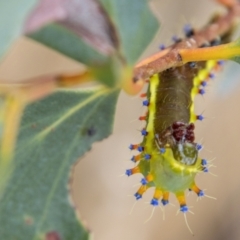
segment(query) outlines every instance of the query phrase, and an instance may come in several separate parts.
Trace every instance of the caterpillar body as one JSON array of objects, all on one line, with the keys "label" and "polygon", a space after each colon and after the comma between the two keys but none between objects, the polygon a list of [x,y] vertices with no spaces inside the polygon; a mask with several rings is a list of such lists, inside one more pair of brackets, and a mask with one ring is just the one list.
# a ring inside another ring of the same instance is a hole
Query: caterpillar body
[{"label": "caterpillar body", "polygon": [[[138,151],[140,153],[133,156],[131,160],[137,165],[134,168],[126,170],[126,175],[141,173],[143,176],[140,187],[134,195],[137,200],[141,199],[143,195],[149,188],[154,187],[155,191],[150,202],[152,206],[165,205],[169,204],[169,194],[173,192],[178,200],[181,212],[185,213],[189,211],[185,197],[185,191],[190,190],[194,192],[201,198],[205,195],[195,182],[195,176],[201,172],[208,172],[208,164],[207,160],[200,157],[199,152],[203,147],[195,142],[194,127],[195,120],[203,120],[203,116],[194,114],[194,99],[197,94],[204,94],[207,83],[214,75],[213,73],[222,65],[222,61],[212,60],[208,61],[194,62],[189,62],[179,67],[173,67],[165,70],[150,77],[148,90],[146,94],[140,95],[147,98],[143,101],[143,105],[147,107],[147,112],[145,116],[142,116],[138,119],[146,121],[146,126],[141,132],[143,136],[143,141],[139,144],[130,144],[129,149]],[[232,27],[221,36],[221,43],[229,42],[232,30]],[[207,42],[200,47],[220,45],[219,36],[211,42]],[[194,34],[194,29],[188,28],[185,36],[190,39]],[[181,40],[177,40],[176,46],[181,45]],[[173,45],[170,49],[175,49]]]},{"label": "caterpillar body", "polygon": [[[135,194],[136,200],[140,199],[145,191],[151,187],[155,187],[155,191],[151,203],[154,206],[159,206],[159,199],[163,205],[168,204],[170,191],[175,194],[180,204],[180,211],[184,212],[188,211],[184,195],[185,189],[190,189],[197,193],[198,196],[204,196],[204,192],[197,187],[194,180],[196,174],[203,171],[207,171],[207,162],[199,157],[198,153],[202,146],[194,142],[195,138],[194,133],[194,122],[197,120],[202,120],[203,116],[194,114],[193,101],[196,94],[203,93],[202,83],[211,77],[210,73],[215,67],[217,63],[213,60],[206,63],[190,63],[174,69],[169,69],[161,73],[154,75],[150,80],[149,89],[146,100],[142,104],[148,107],[148,112],[146,116],[141,116],[141,120],[145,119],[147,122],[146,128],[141,131],[144,138],[141,144],[130,145],[130,150],[137,150],[141,153],[131,158],[133,162],[138,163],[136,167],[127,170],[125,174],[130,175],[137,173],[142,173],[143,177],[141,181],[142,185]],[[187,71],[187,76],[182,74]]]}]

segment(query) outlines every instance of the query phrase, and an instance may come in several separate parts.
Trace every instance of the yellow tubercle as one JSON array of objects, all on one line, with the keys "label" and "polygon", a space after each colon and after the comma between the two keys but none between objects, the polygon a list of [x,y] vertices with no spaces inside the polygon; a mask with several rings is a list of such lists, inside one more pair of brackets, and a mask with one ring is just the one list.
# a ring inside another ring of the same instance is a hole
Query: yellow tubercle
[{"label": "yellow tubercle", "polygon": [[185,197],[184,192],[180,192],[176,193],[176,196],[180,205],[181,206],[182,206],[186,205],[186,201]]},{"label": "yellow tubercle", "polygon": [[152,182],[153,180],[153,176],[150,174],[149,173],[146,177],[146,179],[148,182]]},{"label": "yellow tubercle", "polygon": [[156,187],[154,194],[153,198],[154,197],[156,199],[160,199],[161,195],[162,197],[162,193],[161,189],[157,188]]},{"label": "yellow tubercle", "polygon": [[168,201],[169,197],[169,192],[163,192],[163,199],[164,201]]},{"label": "yellow tubercle", "polygon": [[148,185],[142,185],[138,190],[137,192],[139,195],[143,195],[146,191],[148,187],[146,186]]}]

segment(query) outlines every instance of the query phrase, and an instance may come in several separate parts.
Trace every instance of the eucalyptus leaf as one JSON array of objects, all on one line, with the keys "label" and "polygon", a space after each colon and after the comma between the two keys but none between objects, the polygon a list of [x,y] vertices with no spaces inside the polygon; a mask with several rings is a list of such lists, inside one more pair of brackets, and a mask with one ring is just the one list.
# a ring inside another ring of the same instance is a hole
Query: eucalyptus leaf
[{"label": "eucalyptus leaf", "polygon": [[0,3],[0,54],[0,58],[4,55],[13,42],[21,33],[23,25],[25,21],[26,17],[29,12],[34,6],[37,1],[38,0],[23,0],[19,1],[13,0],[1,0]]},{"label": "eucalyptus leaf", "polygon": [[155,35],[159,27],[159,22],[153,14],[149,7],[148,1],[144,0],[120,0],[99,0],[103,5],[105,9],[108,13],[114,25],[117,32],[117,36],[119,37],[121,54],[127,61],[128,65],[134,65],[140,56],[149,44]]},{"label": "eucalyptus leaf", "polygon": [[27,36],[55,50],[73,59],[82,63],[90,66],[103,64],[104,62],[108,60],[108,57],[103,55],[89,45],[79,37],[75,33],[60,25],[56,23],[51,23],[41,28],[37,31],[31,33]]},{"label": "eucalyptus leaf", "polygon": [[[128,65],[133,65],[137,60],[148,45],[156,33],[159,27],[158,21],[149,8],[147,0],[134,0],[130,1],[124,0],[99,0],[106,13],[107,18],[103,11],[104,18],[112,20],[101,29],[103,30],[105,35],[108,34],[108,42],[109,47],[112,40],[112,46],[120,48],[121,58],[126,60]],[[82,22],[75,19],[71,16],[62,19],[52,14],[49,18],[53,22],[51,23],[45,21],[46,25],[38,24],[39,29],[29,27],[33,21],[33,18],[29,18],[27,30],[32,29],[27,35],[31,38],[44,44],[68,56],[69,57],[86,64],[95,64],[96,61],[104,61],[103,57],[108,55],[101,54],[95,40],[95,45],[91,42],[91,47],[85,43],[86,38],[82,33]],[[98,15],[94,14],[92,9],[88,12],[90,17],[87,22],[84,18],[85,28],[89,28],[91,39],[97,39],[99,35],[99,31],[96,31],[91,27],[98,24]],[[83,12],[89,10],[88,6],[93,0],[86,0],[85,2],[81,1],[77,4],[77,9],[79,8]],[[57,8],[62,9],[66,1],[67,0],[56,0],[57,3],[53,10]],[[40,8],[35,11],[39,16],[46,14],[46,11],[44,11]],[[67,16],[72,11],[63,10]],[[96,50],[91,49],[92,47]]]},{"label": "eucalyptus leaf", "polygon": [[66,27],[77,35],[90,45],[95,49],[105,55],[109,55],[114,52],[117,42],[113,27],[106,14],[103,10],[101,6],[98,1],[94,0],[56,0],[52,1],[46,0],[40,0],[38,5],[36,7],[32,12],[28,18],[25,25],[25,30],[27,33],[36,31],[43,26],[54,22]]},{"label": "eucalyptus leaf", "polygon": [[93,142],[99,141],[108,136],[112,130],[115,108],[119,90],[110,90],[102,87],[92,90],[80,90],[76,91],[62,90],[38,102],[33,103],[26,108],[22,119],[13,163],[14,167],[0,203],[0,239],[7,239],[28,240],[32,239],[41,240],[49,239],[84,240],[89,239],[89,234],[77,217],[69,196],[71,182],[69,182],[71,168],[78,158],[87,152],[90,148]]}]

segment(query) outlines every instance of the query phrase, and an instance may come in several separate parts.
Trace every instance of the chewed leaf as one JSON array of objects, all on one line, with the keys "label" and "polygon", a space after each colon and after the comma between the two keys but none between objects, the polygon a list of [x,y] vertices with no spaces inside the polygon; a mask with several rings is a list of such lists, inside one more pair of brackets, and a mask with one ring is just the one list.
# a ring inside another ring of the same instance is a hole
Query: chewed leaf
[{"label": "chewed leaf", "polygon": [[[89,239],[89,235],[86,229],[82,225],[76,215],[69,197],[70,185],[69,181],[71,168],[76,160],[90,149],[93,142],[101,140],[109,135],[112,131],[113,119],[115,109],[115,105],[119,91],[102,88],[98,88],[94,90],[70,91],[59,91],[52,95],[38,102],[33,103],[26,108],[22,119],[16,147],[15,156],[12,160],[13,165],[5,191],[0,203],[0,222],[1,228],[0,235],[0,239],[16,239],[20,240],[33,239],[60,239],[83,240]],[[1,158],[1,163],[5,160]]]},{"label": "chewed leaf", "polygon": [[134,65],[142,53],[149,44],[152,39],[156,33],[159,27],[158,21],[150,10],[148,5],[148,1],[144,0],[130,0],[132,1],[124,0],[100,0],[106,10],[110,16],[111,19],[114,24],[116,30],[119,37],[120,45],[120,49],[122,54],[130,65]]},{"label": "chewed leaf", "polygon": [[[112,25],[98,2],[93,0],[80,0],[76,1],[72,0],[56,0],[52,1],[46,0],[41,0],[37,6],[31,14],[28,19],[25,26],[25,30],[27,33],[34,32],[45,25],[54,22],[69,29],[88,43],[95,49],[105,55],[109,55],[110,53],[114,52],[116,47],[117,43]],[[54,31],[50,34],[54,35]]]},{"label": "chewed leaf", "polygon": [[37,1],[38,0],[23,0],[21,1],[10,0],[6,1],[0,1],[0,54],[0,58],[5,54],[7,50],[16,38],[18,37],[21,32],[22,27],[24,23],[25,19],[26,16],[33,7]]}]

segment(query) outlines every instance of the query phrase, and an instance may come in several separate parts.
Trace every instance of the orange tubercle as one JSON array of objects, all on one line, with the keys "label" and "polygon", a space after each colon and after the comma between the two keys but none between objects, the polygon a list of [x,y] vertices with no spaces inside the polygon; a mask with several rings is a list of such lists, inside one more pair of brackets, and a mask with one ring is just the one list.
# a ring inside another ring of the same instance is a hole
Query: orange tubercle
[{"label": "orange tubercle", "polygon": [[146,192],[147,188],[147,186],[146,185],[142,185],[138,190],[137,193],[141,195],[142,195]]},{"label": "orange tubercle", "polygon": [[150,174],[146,176],[146,180],[149,182],[153,181],[153,176]]},{"label": "orange tubercle", "polygon": [[142,121],[146,120],[147,116],[141,116],[140,115],[139,120]]}]

